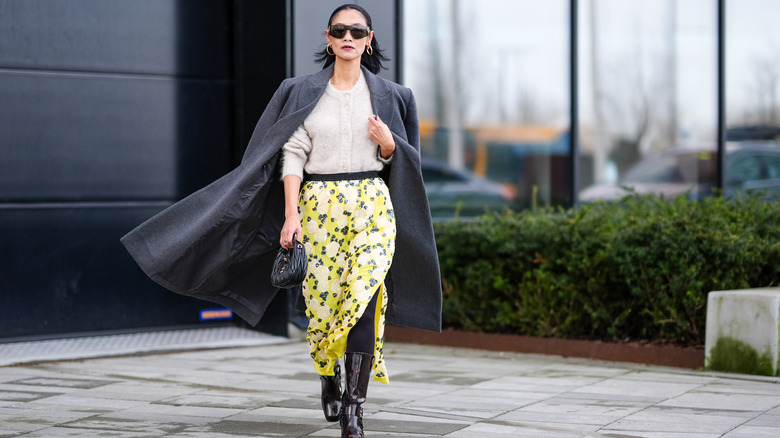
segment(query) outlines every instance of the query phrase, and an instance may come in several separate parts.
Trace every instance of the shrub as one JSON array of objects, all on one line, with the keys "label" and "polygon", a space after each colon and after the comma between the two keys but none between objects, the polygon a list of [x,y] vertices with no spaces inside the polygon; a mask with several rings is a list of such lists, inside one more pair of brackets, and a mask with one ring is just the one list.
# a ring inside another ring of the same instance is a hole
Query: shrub
[{"label": "shrub", "polygon": [[596,203],[567,210],[559,209],[530,210],[483,216],[472,222],[460,221],[436,223],[435,228],[444,288],[444,326],[465,330],[577,339],[640,340],[698,346],[703,345],[706,316],[706,296],[709,291],[776,285],[780,273],[780,204],[753,196],[736,199],[712,197],[696,202],[680,197],[668,200],[655,196],[632,195],[617,203]]}]

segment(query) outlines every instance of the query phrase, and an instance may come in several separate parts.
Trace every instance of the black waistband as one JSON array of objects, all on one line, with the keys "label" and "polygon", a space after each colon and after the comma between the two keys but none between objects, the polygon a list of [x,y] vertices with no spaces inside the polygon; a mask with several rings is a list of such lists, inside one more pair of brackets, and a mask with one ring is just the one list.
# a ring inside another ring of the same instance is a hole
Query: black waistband
[{"label": "black waistband", "polygon": [[364,172],[345,173],[327,174],[311,174],[305,173],[304,178],[305,181],[334,181],[355,180],[375,178],[381,177],[378,171],[366,171]]}]

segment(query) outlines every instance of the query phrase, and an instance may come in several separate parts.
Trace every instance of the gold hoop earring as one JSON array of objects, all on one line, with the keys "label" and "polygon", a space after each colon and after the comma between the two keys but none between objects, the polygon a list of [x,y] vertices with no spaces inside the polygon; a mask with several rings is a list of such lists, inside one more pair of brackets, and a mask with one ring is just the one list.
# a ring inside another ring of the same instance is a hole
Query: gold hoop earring
[{"label": "gold hoop earring", "polygon": [[326,48],[326,52],[327,54],[332,56],[336,54],[335,53],[330,45],[329,44]]},{"label": "gold hoop earring", "polygon": [[371,45],[369,43],[366,48],[366,52],[367,52],[369,56],[373,54],[373,49]]}]

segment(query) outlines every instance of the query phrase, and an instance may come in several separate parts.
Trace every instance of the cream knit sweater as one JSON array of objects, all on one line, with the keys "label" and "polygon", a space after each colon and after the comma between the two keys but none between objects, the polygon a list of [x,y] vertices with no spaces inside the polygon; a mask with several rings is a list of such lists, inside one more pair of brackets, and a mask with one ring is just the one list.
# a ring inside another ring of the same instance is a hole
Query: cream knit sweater
[{"label": "cream knit sweater", "polygon": [[380,171],[390,159],[384,160],[379,154],[377,144],[371,140],[368,134],[368,119],[373,114],[368,86],[361,70],[360,78],[351,90],[339,91],[329,82],[325,92],[311,113],[283,146],[283,155],[282,178],[288,175],[296,175],[303,178],[303,171],[312,174],[350,173],[368,171]]}]

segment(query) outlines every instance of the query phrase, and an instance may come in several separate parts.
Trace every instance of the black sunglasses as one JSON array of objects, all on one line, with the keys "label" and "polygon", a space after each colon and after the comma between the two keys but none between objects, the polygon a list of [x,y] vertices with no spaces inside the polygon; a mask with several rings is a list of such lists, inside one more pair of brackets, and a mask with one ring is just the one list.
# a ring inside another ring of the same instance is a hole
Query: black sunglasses
[{"label": "black sunglasses", "polygon": [[369,34],[371,30],[368,26],[362,25],[353,25],[349,26],[341,24],[337,24],[331,25],[328,28],[329,35],[335,38],[340,39],[344,38],[347,31],[350,31],[352,37],[356,39],[360,39],[364,38]]}]

